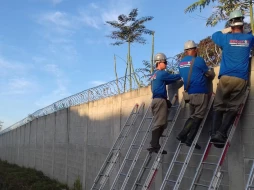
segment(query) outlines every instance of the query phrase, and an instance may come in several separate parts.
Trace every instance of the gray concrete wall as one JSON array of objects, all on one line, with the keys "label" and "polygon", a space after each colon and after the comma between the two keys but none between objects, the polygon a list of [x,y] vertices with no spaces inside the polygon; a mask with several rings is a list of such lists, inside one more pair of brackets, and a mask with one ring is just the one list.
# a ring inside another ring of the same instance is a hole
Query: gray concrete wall
[{"label": "gray concrete wall", "polygon": [[[72,186],[75,180],[79,177],[83,184],[84,189],[88,190],[91,186],[95,177],[131,111],[135,104],[145,102],[145,110],[151,102],[151,92],[150,87],[140,89],[130,92],[124,94],[95,101],[61,110],[55,113],[36,119],[25,125],[0,136],[0,159],[23,166],[33,168],[41,171],[46,175]],[[235,135],[223,166],[225,173],[220,190],[241,190],[245,185],[252,162],[254,158],[254,128],[252,124],[254,121],[254,83],[251,83],[251,92]],[[164,156],[162,162],[162,166],[156,176],[155,182],[152,186],[152,189],[158,189],[161,183],[162,179],[173,156],[178,142],[175,137],[181,129],[189,114],[188,104],[182,110],[174,127],[170,138],[166,146],[169,155]],[[202,154],[205,148],[200,151],[195,150],[183,180],[182,189],[186,189],[189,185]],[[198,143],[204,148],[208,138],[208,134],[211,123],[211,117],[209,116]],[[121,152],[120,158],[112,176],[116,174],[129,146],[124,146]],[[142,118],[141,114],[135,123],[136,125],[131,131],[126,144],[130,143]],[[212,148],[208,161],[215,161],[219,154],[218,149]],[[213,173],[206,167],[205,176],[201,179],[204,183]],[[218,80],[214,80],[212,89],[215,93]],[[188,149],[184,148],[179,158],[184,160],[184,154]],[[180,169],[179,167],[175,167],[172,172],[177,175]],[[106,190],[113,181],[113,176],[106,186]],[[170,88],[170,98],[176,92]],[[144,159],[145,151],[141,153],[140,160]],[[141,161],[139,161],[136,170],[137,171],[140,166]],[[251,76],[251,81],[254,81],[254,76]],[[148,146],[149,138],[146,143]],[[169,117],[172,117],[172,112]],[[181,92],[179,96],[181,99]]]}]

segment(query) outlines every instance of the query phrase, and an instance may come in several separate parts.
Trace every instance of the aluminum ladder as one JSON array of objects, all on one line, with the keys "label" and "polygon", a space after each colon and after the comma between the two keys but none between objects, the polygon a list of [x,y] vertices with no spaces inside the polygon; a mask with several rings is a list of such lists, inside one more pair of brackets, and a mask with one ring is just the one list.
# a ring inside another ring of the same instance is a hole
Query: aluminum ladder
[{"label": "aluminum ladder", "polygon": [[[212,107],[215,95],[216,94],[212,93],[206,111],[205,115],[200,125],[196,135],[188,152],[186,155],[184,162],[177,161],[177,159],[179,155],[182,148],[185,144],[180,142],[179,143],[167,171],[162,183],[160,190],[164,190],[167,184],[170,183],[174,184],[174,188],[172,189],[176,190],[178,189],[181,183],[182,179],[184,175],[190,160],[193,153],[198,140],[205,123],[211,108]],[[182,167],[180,172],[178,176],[176,181],[170,180],[169,179],[170,176],[173,169],[176,164],[181,165]]]},{"label": "aluminum ladder", "polygon": [[[161,164],[162,157],[163,155],[162,153],[166,145],[174,126],[176,122],[183,105],[184,102],[183,99],[182,99],[180,104],[177,106],[177,110],[169,127],[164,138],[160,149],[156,156],[156,157],[153,163],[152,162],[152,167],[147,167],[148,164],[152,156],[152,155],[148,153],[140,171],[133,185],[131,190],[133,190],[140,189],[145,190],[149,189],[152,183],[153,179],[154,179]],[[141,179],[146,175],[144,184],[141,181]],[[146,174],[147,172],[147,176]]]},{"label": "aluminum ladder", "polygon": [[[140,154],[143,148],[150,131],[153,123],[153,116],[149,116],[151,115],[151,105],[150,105],[147,110],[134,137],[129,148],[121,166],[112,185],[110,189],[111,190],[124,190],[126,186],[128,181],[137,161]],[[178,98],[175,94],[172,100],[172,104],[173,106]],[[149,124],[148,125],[144,125],[148,120]],[[123,171],[127,170],[127,172]]]},{"label": "aluminum ladder", "polygon": [[119,157],[120,151],[124,144],[126,140],[138,117],[141,113],[144,108],[144,103],[142,103],[140,107],[137,103],[135,106],[134,106],[123,127],[118,137],[113,145],[102,166],[97,175],[91,188],[91,190],[99,190],[103,189],[110,176],[111,173],[116,164]]},{"label": "aluminum ladder", "polygon": [[250,190],[254,188],[253,179],[254,181],[254,159],[253,162],[250,172],[246,186],[245,190]]},{"label": "aluminum ladder", "polygon": [[[212,142],[210,137],[209,140],[206,146],[204,153],[198,166],[190,187],[189,190],[193,190],[198,186],[206,188],[209,190],[218,190],[223,177],[223,173],[221,170],[222,165],[225,159],[227,152],[232,140],[234,133],[239,121],[247,99],[250,89],[251,88],[247,87],[244,97],[243,101],[239,107],[239,109],[234,121],[230,130],[230,132],[224,147],[221,152],[220,157],[217,163],[207,162],[205,161],[208,157],[212,144],[215,144]],[[205,184],[198,183],[199,180],[202,175],[202,170],[204,165],[216,166],[214,170],[212,178],[209,185]],[[218,144],[220,143],[215,143]]]}]

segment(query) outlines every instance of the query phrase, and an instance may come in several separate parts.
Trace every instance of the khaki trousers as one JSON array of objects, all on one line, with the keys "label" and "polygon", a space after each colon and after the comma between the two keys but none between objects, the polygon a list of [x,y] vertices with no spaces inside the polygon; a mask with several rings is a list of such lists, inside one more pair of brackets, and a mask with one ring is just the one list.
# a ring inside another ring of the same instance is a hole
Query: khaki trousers
[{"label": "khaki trousers", "polygon": [[190,103],[189,101],[190,109],[190,117],[194,119],[195,118],[200,118],[202,119],[204,117],[208,103],[208,94],[191,94],[189,95],[190,99]]},{"label": "khaki trousers", "polygon": [[237,111],[240,104],[242,103],[244,95],[247,85],[247,81],[237,77],[227,76],[222,76],[219,81],[217,88],[213,107],[214,111]]},{"label": "khaki trousers", "polygon": [[161,127],[164,129],[166,129],[167,125],[168,113],[167,103],[165,99],[159,98],[154,98],[152,101],[151,105],[152,113],[154,117],[153,122],[154,120],[154,125],[152,129],[153,131]]}]

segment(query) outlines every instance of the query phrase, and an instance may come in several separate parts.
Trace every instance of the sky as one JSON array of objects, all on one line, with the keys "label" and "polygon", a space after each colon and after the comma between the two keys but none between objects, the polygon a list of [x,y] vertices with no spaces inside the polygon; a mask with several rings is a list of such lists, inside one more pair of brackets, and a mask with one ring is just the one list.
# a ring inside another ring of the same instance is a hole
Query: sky
[{"label": "sky", "polygon": [[[115,46],[110,45],[113,41],[106,37],[113,29],[105,22],[116,20],[119,14],[128,14],[133,8],[138,8],[138,18],[145,16],[154,16],[153,20],[146,23],[147,28],[155,31],[155,52],[163,52],[169,57],[175,55],[183,50],[184,43],[188,40],[193,40],[197,43],[217,30],[221,30],[224,24],[220,24],[215,27],[206,27],[203,17],[207,17],[213,11],[211,6],[200,13],[198,9],[195,13],[185,14],[184,9],[195,1],[174,1],[162,0],[158,1],[144,0],[24,0],[20,1],[14,0],[0,0],[0,105],[0,121],[3,121],[3,129],[27,117],[30,114],[59,100],[79,92],[115,79],[114,68],[114,54],[118,55],[117,62],[118,76],[124,76],[125,62],[119,58],[125,59],[127,55],[127,45]],[[143,68],[142,60],[150,60],[151,54],[151,36],[143,35],[147,41],[147,45],[135,44],[131,45],[131,52],[134,68]]]}]

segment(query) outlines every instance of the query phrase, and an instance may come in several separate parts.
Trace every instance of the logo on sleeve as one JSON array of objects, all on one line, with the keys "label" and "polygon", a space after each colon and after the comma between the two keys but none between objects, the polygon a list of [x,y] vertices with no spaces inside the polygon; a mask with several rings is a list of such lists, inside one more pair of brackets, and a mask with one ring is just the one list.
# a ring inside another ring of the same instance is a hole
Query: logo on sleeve
[{"label": "logo on sleeve", "polygon": [[181,62],[179,65],[180,68],[190,67],[191,63],[190,61],[185,61],[187,62]]},{"label": "logo on sleeve", "polygon": [[151,81],[156,79],[156,73],[154,73],[150,78]]},{"label": "logo on sleeve", "polygon": [[236,46],[245,47],[249,47],[249,40],[230,40],[229,43],[231,46]]}]

